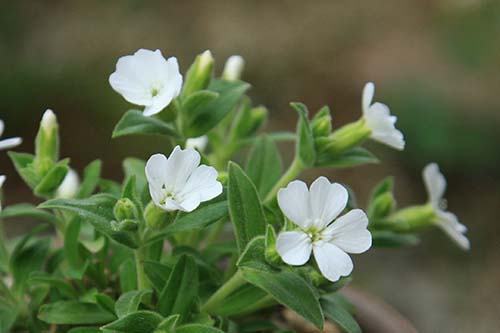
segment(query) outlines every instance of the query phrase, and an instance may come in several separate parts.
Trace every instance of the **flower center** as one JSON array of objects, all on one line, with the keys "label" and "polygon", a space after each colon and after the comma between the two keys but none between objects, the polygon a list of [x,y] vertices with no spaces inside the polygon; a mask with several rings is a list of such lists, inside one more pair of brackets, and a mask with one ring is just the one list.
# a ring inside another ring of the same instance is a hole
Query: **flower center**
[{"label": "flower center", "polygon": [[161,83],[157,82],[153,82],[151,85],[150,91],[151,97],[155,97],[160,94],[160,92],[162,89],[163,85]]}]

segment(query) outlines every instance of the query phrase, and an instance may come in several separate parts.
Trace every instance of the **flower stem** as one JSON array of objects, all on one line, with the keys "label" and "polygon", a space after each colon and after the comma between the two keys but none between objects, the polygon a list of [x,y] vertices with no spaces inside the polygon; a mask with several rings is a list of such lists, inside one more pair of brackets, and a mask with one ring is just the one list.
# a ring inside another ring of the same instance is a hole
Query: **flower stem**
[{"label": "flower stem", "polygon": [[265,198],[264,203],[270,203],[276,196],[279,190],[287,185],[291,181],[293,180],[303,171],[304,167],[300,159],[296,156],[286,172],[279,180]]},{"label": "flower stem", "polygon": [[149,281],[148,280],[145,274],[143,262],[144,258],[143,248],[139,248],[134,251],[135,263],[136,264],[137,282],[138,290],[146,289],[150,287]]},{"label": "flower stem", "polygon": [[246,283],[243,277],[243,274],[239,269],[232,277],[213,294],[201,308],[201,312],[213,313],[216,309],[224,300],[228,296],[237,289]]}]

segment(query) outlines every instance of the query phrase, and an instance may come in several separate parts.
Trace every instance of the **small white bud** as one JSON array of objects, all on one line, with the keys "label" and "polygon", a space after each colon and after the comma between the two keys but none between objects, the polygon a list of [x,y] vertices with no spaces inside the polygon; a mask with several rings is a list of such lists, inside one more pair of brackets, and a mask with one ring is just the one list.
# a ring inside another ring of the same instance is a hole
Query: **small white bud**
[{"label": "small white bud", "polygon": [[222,76],[222,78],[231,81],[239,80],[243,71],[245,63],[243,57],[242,57],[238,55],[233,55],[228,58],[225,64]]},{"label": "small white bud", "polygon": [[205,135],[202,136],[194,138],[190,138],[186,140],[186,148],[192,148],[202,152],[206,149],[208,142],[208,137]]},{"label": "small white bud", "polygon": [[80,184],[79,177],[77,173],[77,172],[72,169],[69,169],[69,170],[60,186],[58,188],[56,192],[56,197],[59,198],[69,199],[74,198],[74,197],[77,193]]},{"label": "small white bud", "polygon": [[211,65],[214,61],[213,55],[212,54],[210,50],[206,50],[201,54],[200,59],[199,66],[199,70],[202,71],[207,67]]},{"label": "small white bud", "polygon": [[45,132],[50,133],[57,125],[57,119],[54,113],[51,109],[47,109],[44,113],[41,122],[41,126],[44,130]]}]

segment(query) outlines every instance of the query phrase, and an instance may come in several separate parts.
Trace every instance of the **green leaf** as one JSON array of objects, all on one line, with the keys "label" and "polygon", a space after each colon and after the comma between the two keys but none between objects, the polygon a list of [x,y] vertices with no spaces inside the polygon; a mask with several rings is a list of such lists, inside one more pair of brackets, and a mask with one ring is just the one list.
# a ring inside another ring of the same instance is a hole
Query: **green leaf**
[{"label": "green leaf", "polygon": [[198,230],[206,228],[220,219],[226,217],[228,213],[228,201],[221,201],[214,203],[210,203],[199,208],[192,212],[177,219],[177,221],[168,226],[160,233],[155,235],[149,239],[148,238],[147,245],[162,239],[170,235],[181,232]]},{"label": "green leaf", "polygon": [[378,196],[387,192],[392,192],[394,184],[394,177],[391,176],[384,179],[377,184],[372,191],[371,196],[371,200],[369,201],[372,201]]},{"label": "green leaf", "polygon": [[196,112],[193,114],[186,114],[187,117],[184,130],[187,137],[198,137],[205,134],[219,123],[231,110],[235,108],[240,101],[244,93],[249,89],[250,85],[244,82],[238,81],[212,80],[208,88],[212,92],[219,94],[219,97],[207,103],[205,103],[203,107],[196,108]]},{"label": "green leaf", "polygon": [[306,167],[310,167],[314,165],[316,159],[316,155],[314,138],[310,124],[308,118],[308,112],[307,108],[304,104],[300,103],[291,103],[292,108],[293,108],[297,111],[299,116],[299,120],[297,126],[296,154],[302,164]]},{"label": "green leaf", "polygon": [[43,321],[50,324],[66,325],[99,324],[108,322],[114,320],[116,317],[95,303],[89,303],[77,301],[61,301],[43,305],[39,308],[38,318]]},{"label": "green leaf", "polygon": [[77,216],[71,220],[66,229],[64,236],[64,240],[63,249],[65,258],[68,264],[68,276],[75,279],[81,279],[87,268],[88,263],[85,257],[85,249],[83,249],[78,240],[81,224],[81,219]]},{"label": "green leaf", "polygon": [[163,317],[157,313],[149,311],[136,311],[138,312],[131,313],[113,322],[101,327],[101,330],[108,330],[127,333],[153,333],[159,324],[163,319]]},{"label": "green leaf", "polygon": [[31,154],[23,153],[17,153],[9,150],[8,155],[13,163],[16,170],[21,177],[26,183],[30,188],[34,188],[40,182],[40,178],[35,171],[31,166],[34,160],[35,156]]},{"label": "green leaf", "polygon": [[68,333],[102,333],[102,332],[99,328],[95,327],[77,327],[69,330]]},{"label": "green leaf", "polygon": [[350,313],[343,308],[336,302],[335,302],[330,298],[324,298],[321,300],[321,304],[326,317],[331,320],[335,322],[344,332],[351,333],[360,333],[362,332],[360,327]]},{"label": "green leaf", "polygon": [[157,291],[161,292],[166,284],[169,278],[173,268],[155,261],[145,261],[143,262],[145,272],[148,278],[154,287]]},{"label": "green leaf", "polygon": [[171,315],[163,320],[158,326],[158,329],[161,330],[168,332],[166,333],[174,332],[175,326],[176,326],[180,316],[178,315]]},{"label": "green leaf", "polygon": [[257,190],[251,180],[237,164],[229,162],[228,196],[230,216],[235,231],[237,243],[240,253],[244,250],[249,241],[255,237],[265,233],[266,223],[264,212],[262,206]]},{"label": "green leaf", "polygon": [[204,112],[203,108],[205,108],[207,104],[213,101],[219,97],[219,93],[207,90],[200,90],[192,94],[183,102],[182,107],[183,111],[188,119],[194,119]]},{"label": "green leaf", "polygon": [[119,270],[120,282],[120,286],[122,293],[137,289],[137,278],[136,267],[133,259],[128,259],[120,266]]},{"label": "green leaf", "polygon": [[283,172],[283,166],[279,151],[275,143],[264,134],[254,145],[248,156],[246,168],[247,175],[253,182],[258,190],[260,196],[264,198],[280,178]]},{"label": "green leaf", "polygon": [[224,331],[209,326],[198,324],[187,324],[189,325],[184,325],[176,328],[176,333],[224,333]]},{"label": "green leaf", "polygon": [[55,199],[49,200],[39,205],[39,208],[57,209],[61,209],[73,212],[89,223],[98,231],[116,241],[132,248],[136,248],[138,245],[136,240],[131,233],[113,228],[111,222],[114,218],[113,209],[116,202],[116,198],[107,194],[97,194],[89,198],[81,199]]},{"label": "green leaf", "polygon": [[123,162],[123,167],[126,179],[128,179],[134,175],[136,179],[137,193],[141,193],[141,192],[145,187],[147,185],[147,181],[145,173],[145,169],[146,161],[136,158],[126,158]]},{"label": "green leaf", "polygon": [[370,232],[372,233],[373,245],[375,247],[390,247],[390,248],[406,246],[413,246],[417,245],[420,241],[419,237],[415,235],[411,234],[402,234],[387,230],[374,230]]},{"label": "green leaf", "polygon": [[117,124],[113,131],[112,138],[116,138],[128,135],[141,134],[156,134],[174,137],[178,137],[178,135],[174,128],[169,124],[162,122],[162,121],[152,117],[145,117],[140,110],[128,110]]},{"label": "green leaf", "polygon": [[115,309],[115,301],[109,296],[105,294],[101,293],[98,293],[94,295],[94,297],[98,305],[99,305],[104,309],[110,313],[116,316]]},{"label": "green leaf", "polygon": [[379,163],[379,159],[366,149],[360,147],[356,147],[349,150],[338,155],[334,156],[327,154],[320,155],[317,162],[316,161],[316,166],[323,167],[328,167],[341,168],[357,166],[365,164],[374,164]]},{"label": "green leaf", "polygon": [[49,197],[53,196],[56,191],[63,181],[69,169],[68,164],[70,159],[66,159],[59,162],[53,166],[41,180],[34,189],[34,194],[40,197]]},{"label": "green leaf", "polygon": [[186,255],[182,255],[177,262],[174,267],[167,283],[159,296],[158,305],[158,311],[165,316],[176,314],[180,314],[180,321],[182,321],[186,318],[190,311],[198,294],[198,287],[199,283],[198,278],[198,269],[193,257]]},{"label": "green leaf", "polygon": [[35,206],[31,204],[21,203],[23,204],[18,204],[9,206],[4,208],[0,213],[0,219],[4,219],[20,217],[28,217],[30,218],[53,223],[57,223],[61,221],[55,216],[47,211],[39,209]]},{"label": "green leaf", "polygon": [[324,322],[323,313],[315,291],[311,285],[298,275],[290,271],[278,271],[267,264],[264,257],[265,245],[265,237],[257,237],[249,243],[237,264],[243,274],[245,280],[265,291],[280,303],[286,306],[322,330]]},{"label": "green leaf", "polygon": [[140,304],[146,296],[151,295],[151,290],[147,289],[137,290],[127,292],[121,295],[119,299],[116,302],[115,307],[115,311],[118,317],[120,318],[125,316],[138,310]]},{"label": "green leaf", "polygon": [[102,163],[100,160],[95,160],[88,165],[85,169],[83,173],[83,180],[81,184],[78,192],[75,198],[84,198],[90,196],[95,190],[99,182],[101,173]]},{"label": "green leaf", "polygon": [[71,284],[63,279],[52,276],[43,272],[35,271],[30,274],[29,279],[29,283],[34,283],[45,284],[58,290],[62,296],[70,298],[75,298],[78,296],[76,291]]},{"label": "green leaf", "polygon": [[27,245],[23,245],[22,248],[16,248],[12,254],[10,263],[15,285],[17,287],[22,287],[29,276],[31,272],[40,270],[48,254],[50,246],[50,239],[41,239],[33,242]]},{"label": "green leaf", "polygon": [[223,304],[217,307],[217,314],[226,317],[231,316],[243,313],[250,308],[263,299],[268,294],[260,288],[250,284],[246,284],[225,298]]}]

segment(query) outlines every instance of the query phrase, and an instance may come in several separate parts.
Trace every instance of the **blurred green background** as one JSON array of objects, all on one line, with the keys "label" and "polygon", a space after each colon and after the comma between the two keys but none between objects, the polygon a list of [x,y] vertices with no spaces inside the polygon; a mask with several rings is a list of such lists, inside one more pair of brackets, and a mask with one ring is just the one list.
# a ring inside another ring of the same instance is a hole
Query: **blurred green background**
[{"label": "blurred green background", "polygon": [[[12,1],[3,3],[0,13],[0,118],[6,122],[6,136],[21,135],[25,141],[18,151],[32,151],[34,135],[43,111],[50,107],[58,114],[62,133],[62,155],[71,157],[73,167],[79,170],[96,157],[103,159],[105,176],[117,179],[121,176],[121,158],[130,155],[146,158],[153,152],[168,150],[168,143],[157,138],[125,138],[112,141],[110,137],[113,126],[129,106],[107,83],[118,56],[132,53],[139,48],[161,49],[165,56],[177,55],[183,72],[198,53],[210,48],[218,62],[218,72],[229,55],[241,54],[247,63],[244,79],[253,85],[251,97],[270,108],[271,119],[267,129],[290,130],[295,126],[296,115],[288,106],[289,101],[303,101],[314,111],[325,103],[332,107],[335,127],[359,118],[362,85],[369,80],[377,83],[376,100],[387,103],[398,118],[398,126],[406,135],[407,149],[401,153],[373,144],[374,151],[383,159],[383,164],[339,171],[316,170],[301,177],[309,182],[322,172],[331,179],[347,183],[358,193],[360,203],[365,203],[371,187],[390,173],[396,176],[396,194],[401,205],[424,202],[426,196],[420,175],[422,167],[431,161],[438,161],[449,182],[447,196],[449,207],[468,227],[473,250],[463,253],[439,231],[427,232],[421,245],[401,250],[376,250],[356,257],[355,284],[383,298],[398,309],[423,332],[489,332],[500,326],[500,251],[498,213],[500,206],[500,130],[500,1],[462,0],[314,1],[164,1],[115,0],[53,1]],[[33,200],[3,152],[0,156],[0,171],[8,176],[5,204]],[[7,225],[12,236],[27,226]],[[284,146],[285,159],[290,159],[291,149]]]}]

